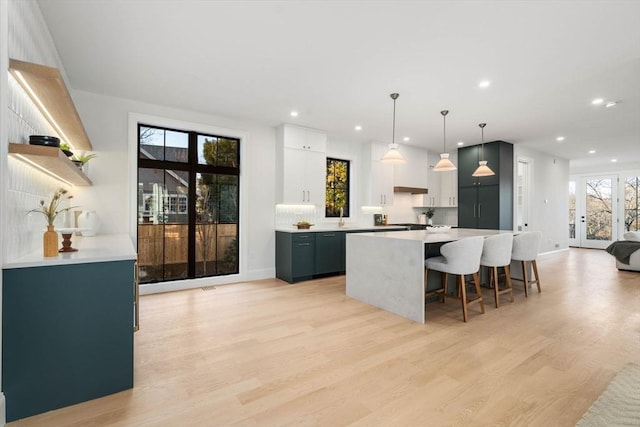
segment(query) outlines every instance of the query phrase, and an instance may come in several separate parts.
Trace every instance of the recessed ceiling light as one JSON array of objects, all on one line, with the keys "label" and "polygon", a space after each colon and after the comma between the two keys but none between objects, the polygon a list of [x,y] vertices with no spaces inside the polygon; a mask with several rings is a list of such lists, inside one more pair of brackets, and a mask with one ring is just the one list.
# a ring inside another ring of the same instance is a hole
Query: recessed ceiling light
[{"label": "recessed ceiling light", "polygon": [[556,141],[560,142],[565,140],[565,137],[564,136],[560,136],[556,138]]},{"label": "recessed ceiling light", "polygon": [[595,154],[596,152],[596,150],[592,150],[594,149],[590,150],[587,152],[590,154]]},{"label": "recessed ceiling light", "polygon": [[478,85],[478,87],[482,88],[486,88],[490,86],[491,84],[491,82],[487,80],[483,80],[485,81],[481,81]]},{"label": "recessed ceiling light", "polygon": [[615,163],[616,161],[617,163],[617,159],[611,159],[611,162]]},{"label": "recessed ceiling light", "polygon": [[457,143],[458,146],[463,146],[464,144],[464,142],[462,141],[460,141],[458,142]]},{"label": "recessed ceiling light", "polygon": [[356,131],[358,131],[362,130],[362,126],[358,125],[356,125],[355,128]]},{"label": "recessed ceiling light", "polygon": [[612,102],[607,102],[605,105],[606,108],[610,108],[615,106],[619,103],[616,101],[610,101]]},{"label": "recessed ceiling light", "polygon": [[404,136],[403,141],[407,142],[410,141],[410,137],[405,137]]},{"label": "recessed ceiling light", "polygon": [[290,115],[293,117],[297,117],[298,116],[298,112],[296,111],[291,111]]},{"label": "recessed ceiling light", "polygon": [[602,104],[604,100],[601,98],[597,98],[592,101],[593,106],[594,105],[598,105]]}]

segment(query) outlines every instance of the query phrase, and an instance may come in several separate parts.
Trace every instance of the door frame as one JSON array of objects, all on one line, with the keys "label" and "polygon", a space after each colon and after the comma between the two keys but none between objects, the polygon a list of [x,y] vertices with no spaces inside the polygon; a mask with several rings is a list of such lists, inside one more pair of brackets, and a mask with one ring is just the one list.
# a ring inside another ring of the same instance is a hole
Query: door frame
[{"label": "door frame", "polygon": [[[620,222],[620,204],[625,202],[620,198],[620,177],[624,174],[621,172],[601,172],[603,173],[584,174],[577,176],[571,176],[570,181],[576,182],[576,206],[574,222],[576,226],[575,235],[575,239],[570,239],[570,245],[584,248],[603,249],[618,238]],[[583,224],[586,219],[586,186],[588,179],[609,178],[612,184],[611,193],[612,202],[611,203],[611,240],[589,240],[586,236],[586,229]]]}]

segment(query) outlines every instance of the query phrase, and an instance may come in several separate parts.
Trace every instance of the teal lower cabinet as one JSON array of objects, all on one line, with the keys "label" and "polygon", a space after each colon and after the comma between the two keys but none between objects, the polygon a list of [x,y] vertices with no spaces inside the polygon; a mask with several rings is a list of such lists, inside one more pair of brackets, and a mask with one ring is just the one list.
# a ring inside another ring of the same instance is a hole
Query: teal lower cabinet
[{"label": "teal lower cabinet", "polygon": [[134,260],[117,261],[7,269],[3,270],[2,317],[2,387],[6,400],[6,419],[11,421],[118,392],[133,387]]},{"label": "teal lower cabinet", "polygon": [[332,231],[330,232],[317,232],[315,243],[315,274],[319,275],[344,272],[345,268],[345,255],[344,250],[345,232],[340,232]]},{"label": "teal lower cabinet", "polygon": [[276,277],[289,283],[293,283],[304,280],[308,280],[318,277],[333,274],[344,274],[346,267],[346,242],[346,234],[355,233],[393,231],[400,231],[401,229],[388,229],[379,228],[375,229],[364,229],[345,231],[321,231],[297,232],[276,231]]},{"label": "teal lower cabinet", "polygon": [[276,277],[290,283],[312,279],[315,272],[315,232],[301,233],[294,233],[282,232],[276,231]]}]

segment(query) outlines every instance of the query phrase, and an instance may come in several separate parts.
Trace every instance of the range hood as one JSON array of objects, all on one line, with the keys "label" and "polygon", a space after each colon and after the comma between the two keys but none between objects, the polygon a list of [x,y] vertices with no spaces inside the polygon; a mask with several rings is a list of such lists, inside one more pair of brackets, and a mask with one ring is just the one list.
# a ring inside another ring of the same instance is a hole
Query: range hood
[{"label": "range hood", "polygon": [[401,193],[422,194],[428,194],[428,189],[424,188],[409,187],[399,186],[394,186],[394,193]]}]

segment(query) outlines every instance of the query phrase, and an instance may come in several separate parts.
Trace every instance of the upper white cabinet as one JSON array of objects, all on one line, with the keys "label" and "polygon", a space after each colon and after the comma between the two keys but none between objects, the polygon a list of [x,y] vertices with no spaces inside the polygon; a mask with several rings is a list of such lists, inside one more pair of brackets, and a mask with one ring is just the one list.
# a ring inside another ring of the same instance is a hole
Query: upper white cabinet
[{"label": "upper white cabinet", "polygon": [[[427,174],[428,186],[428,194],[413,196],[413,207],[457,207],[457,171],[435,172],[433,168],[440,158],[439,153],[428,152],[428,170]],[[457,162],[457,155],[454,151],[449,158],[455,165]]]},{"label": "upper white cabinet", "polygon": [[399,149],[402,154],[406,159],[405,163],[395,164],[393,168],[394,186],[400,187],[421,188],[428,188],[431,193],[431,183],[429,182],[428,169],[429,154],[427,150],[405,145],[401,145]]},{"label": "upper white cabinet", "polygon": [[277,156],[276,160],[277,168],[277,202],[285,204],[311,204],[325,206],[326,154],[327,138],[325,133],[317,130],[285,124],[279,127],[277,131]]},{"label": "upper white cabinet", "polygon": [[364,165],[362,187],[362,206],[381,206],[393,204],[394,170],[394,165],[379,161],[389,147],[385,144],[370,142],[362,145],[362,157],[366,163],[368,159],[370,163]]},{"label": "upper white cabinet", "polygon": [[[439,176],[439,197],[440,201],[438,206],[443,207],[457,207],[457,197],[458,187],[457,183],[458,177],[458,173],[457,169],[452,171],[440,172],[436,172]],[[457,151],[451,151],[449,157],[449,158],[453,163],[457,165]]]}]

